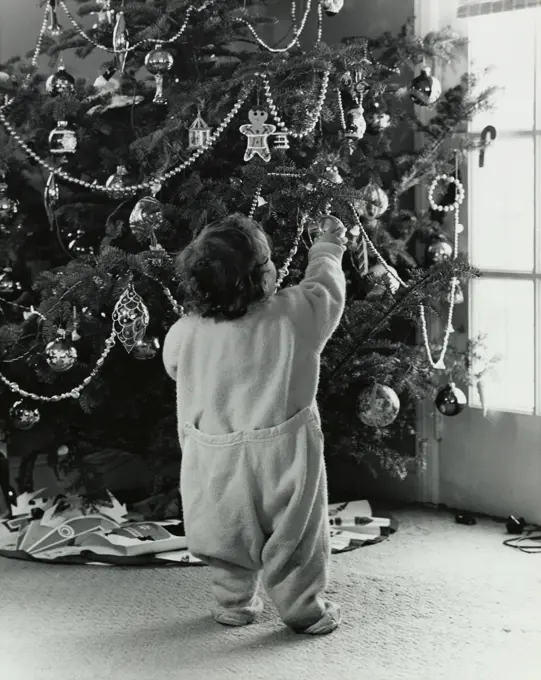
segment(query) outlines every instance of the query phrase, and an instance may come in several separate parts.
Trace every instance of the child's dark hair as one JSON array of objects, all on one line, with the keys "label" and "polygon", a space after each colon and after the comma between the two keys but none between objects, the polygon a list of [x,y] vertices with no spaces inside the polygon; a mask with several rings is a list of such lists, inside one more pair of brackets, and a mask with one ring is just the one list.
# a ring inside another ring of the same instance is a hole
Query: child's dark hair
[{"label": "child's dark hair", "polygon": [[264,269],[269,261],[259,255],[255,240],[257,232],[267,235],[256,222],[240,214],[232,214],[223,220],[208,226],[177,256],[176,269],[184,295],[183,304],[187,312],[194,312],[200,316],[231,320],[242,317],[248,310],[249,306],[264,299],[267,293],[264,283]]}]

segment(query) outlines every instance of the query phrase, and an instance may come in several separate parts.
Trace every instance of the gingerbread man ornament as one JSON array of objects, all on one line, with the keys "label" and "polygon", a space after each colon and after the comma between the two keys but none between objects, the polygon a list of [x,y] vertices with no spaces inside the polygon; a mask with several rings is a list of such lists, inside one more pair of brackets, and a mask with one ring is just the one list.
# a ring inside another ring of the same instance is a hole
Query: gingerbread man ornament
[{"label": "gingerbread man ornament", "polygon": [[249,110],[248,117],[251,123],[240,126],[240,132],[247,137],[247,148],[244,157],[244,161],[250,161],[255,155],[259,155],[266,163],[271,160],[271,154],[268,142],[268,136],[276,131],[276,126],[265,122],[268,118],[268,114],[265,110],[258,108]]}]

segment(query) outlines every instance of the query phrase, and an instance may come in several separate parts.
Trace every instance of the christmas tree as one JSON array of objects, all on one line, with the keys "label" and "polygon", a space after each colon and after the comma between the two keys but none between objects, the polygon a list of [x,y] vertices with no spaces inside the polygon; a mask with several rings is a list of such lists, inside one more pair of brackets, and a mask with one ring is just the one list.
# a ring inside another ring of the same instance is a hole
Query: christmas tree
[{"label": "christmas tree", "polygon": [[[466,43],[448,30],[419,38],[411,20],[398,35],[350,36],[337,45],[325,44],[325,23],[343,8],[343,0],[306,0],[301,12],[292,1],[291,33],[275,46],[264,38],[272,3],[231,0],[61,1],[48,0],[35,52],[1,65],[0,155],[0,265],[0,416],[12,444],[35,436],[27,448],[49,453],[51,465],[63,464],[76,473],[75,484],[89,495],[99,493],[104,482],[97,469],[121,451],[139,459],[146,471],[140,495],[154,496],[177,486],[180,455],[175,424],[174,389],[162,367],[160,347],[167,330],[182,312],[182,282],[175,279],[174,258],[204,225],[237,211],[257,219],[271,238],[281,286],[295,285],[303,276],[308,248],[317,234],[319,215],[334,214],[348,227],[349,244],[344,263],[348,281],[348,300],[342,323],[324,352],[319,397],[328,459],[352,457],[403,476],[414,451],[415,408],[428,395],[444,415],[457,415],[465,405],[464,388],[481,377],[471,369],[479,344],[459,342],[451,320],[468,278],[476,275],[458,251],[459,213],[464,194],[458,168],[477,143],[466,135],[468,121],[491,100],[469,73],[445,93],[427,65],[457,60]],[[75,80],[64,66],[62,52],[72,49],[82,59],[98,48],[104,52],[103,69],[95,81]],[[18,481],[19,491],[32,489],[31,457],[27,452]],[[317,40],[309,45],[302,34],[312,17],[318,17]],[[418,186],[430,193],[429,208],[421,210],[414,199]],[[429,328],[434,319],[442,321],[441,341],[432,343]],[[50,55],[49,72],[37,69],[39,54]],[[95,27],[85,29],[89,13],[95,16]]]}]

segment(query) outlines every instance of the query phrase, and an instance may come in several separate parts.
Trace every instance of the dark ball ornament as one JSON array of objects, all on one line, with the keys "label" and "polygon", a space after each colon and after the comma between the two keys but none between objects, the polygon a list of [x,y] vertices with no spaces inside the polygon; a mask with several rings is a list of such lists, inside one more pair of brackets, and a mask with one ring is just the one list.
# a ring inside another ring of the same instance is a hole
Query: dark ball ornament
[{"label": "dark ball ornament", "polygon": [[425,67],[418,76],[413,79],[410,85],[410,96],[414,103],[420,106],[429,106],[435,103],[441,95],[442,91],[442,86],[440,81],[431,74],[431,68]]},{"label": "dark ball ornament", "polygon": [[45,85],[47,93],[54,97],[60,95],[69,95],[75,91],[75,78],[69,73],[68,73],[64,67],[59,67],[56,72],[51,75],[47,80]]},{"label": "dark ball ornament", "polygon": [[441,413],[446,416],[455,416],[462,412],[467,403],[467,398],[463,391],[456,387],[455,383],[451,382],[439,391],[435,400],[435,404],[439,411]]}]

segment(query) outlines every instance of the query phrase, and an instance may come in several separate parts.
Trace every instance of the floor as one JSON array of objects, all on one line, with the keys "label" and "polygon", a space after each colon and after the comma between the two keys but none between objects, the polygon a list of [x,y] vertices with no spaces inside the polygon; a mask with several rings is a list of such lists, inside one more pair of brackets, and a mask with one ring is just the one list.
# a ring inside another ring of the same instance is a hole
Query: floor
[{"label": "floor", "polygon": [[157,569],[51,566],[0,559],[0,667],[2,677],[18,680],[171,680],[223,680],[230,677],[240,680],[403,680],[538,680],[541,676],[541,554],[526,554],[503,546],[504,526],[484,518],[475,526],[455,525],[453,516],[437,511],[409,507],[395,513],[400,522],[399,531],[384,543],[333,557],[333,596],[343,607],[344,624],[329,637],[314,639],[293,635],[279,622],[270,604],[258,624],[241,629],[224,629],[210,620],[208,613],[212,603],[207,584],[206,567]]}]

